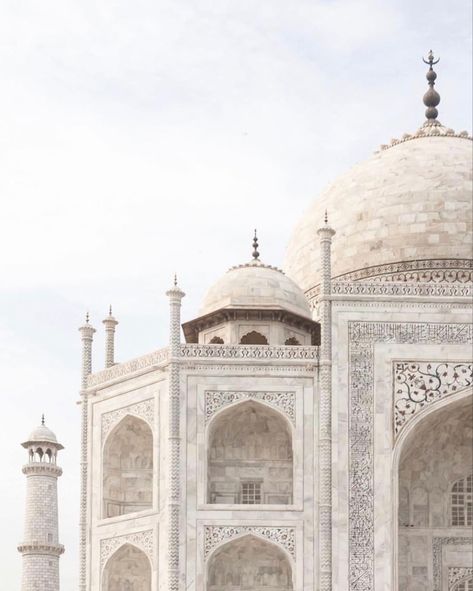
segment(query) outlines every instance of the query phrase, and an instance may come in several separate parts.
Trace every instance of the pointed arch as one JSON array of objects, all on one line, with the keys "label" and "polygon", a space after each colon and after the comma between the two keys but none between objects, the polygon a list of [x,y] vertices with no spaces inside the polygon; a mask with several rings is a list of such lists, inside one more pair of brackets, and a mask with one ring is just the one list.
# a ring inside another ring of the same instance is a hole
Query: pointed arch
[{"label": "pointed arch", "polygon": [[292,426],[284,415],[272,407],[255,400],[247,399],[232,405],[216,413],[209,425],[207,433],[207,501],[212,504],[276,504],[287,505],[293,503],[293,431]]},{"label": "pointed arch", "polygon": [[452,586],[452,591],[473,591],[473,576],[470,575],[465,578],[461,580],[454,584],[453,588]]},{"label": "pointed arch", "polygon": [[207,580],[206,591],[238,591],[242,590],[255,591],[290,591],[294,590],[292,561],[283,549],[271,542],[253,534],[247,534],[233,539],[217,547],[209,558],[207,568]]},{"label": "pointed arch", "polygon": [[152,507],[153,491],[153,434],[150,427],[146,421],[133,415],[127,414],[112,430],[105,441],[102,454],[103,484],[103,519],[145,510]]},{"label": "pointed arch", "polygon": [[[416,536],[421,529],[425,534],[434,535],[434,529],[440,526],[448,537],[452,523],[450,518],[452,485],[467,476],[473,462],[471,424],[473,417],[473,389],[468,388],[437,402],[424,410],[409,423],[397,442],[393,453],[394,529],[394,589],[404,589],[410,586],[414,563],[419,564],[421,550],[417,547],[415,560],[410,555],[410,548],[416,545],[410,543],[410,536]],[[427,544],[423,550],[425,567],[433,561],[432,550]]]},{"label": "pointed arch", "polygon": [[268,341],[266,337],[262,334],[258,332],[253,330],[242,336],[240,340],[240,344],[255,345],[268,345]]},{"label": "pointed arch", "polygon": [[102,576],[102,591],[121,591],[122,589],[128,591],[151,591],[151,575],[152,571],[150,559],[141,549],[131,543],[126,543],[118,548],[110,558],[105,565]]}]

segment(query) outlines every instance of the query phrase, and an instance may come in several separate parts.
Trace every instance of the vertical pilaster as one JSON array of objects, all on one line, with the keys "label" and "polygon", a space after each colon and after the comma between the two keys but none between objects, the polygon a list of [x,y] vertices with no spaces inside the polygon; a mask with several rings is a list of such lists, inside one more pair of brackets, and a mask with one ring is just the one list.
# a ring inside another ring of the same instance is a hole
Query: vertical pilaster
[{"label": "vertical pilaster", "polygon": [[88,410],[87,387],[87,379],[92,371],[92,354],[93,336],[96,331],[89,323],[89,315],[87,314],[85,324],[79,328],[81,334],[82,350],[81,389],[80,393],[81,399],[81,440],[80,463],[80,508],[79,527],[80,531],[79,546],[79,591],[87,591],[87,498],[88,476]]},{"label": "vertical pilaster", "polygon": [[327,217],[325,217],[325,226],[318,230],[321,247],[321,285],[319,303],[321,330],[321,340],[319,369],[320,383],[319,439],[319,582],[319,591],[332,591],[332,420],[332,336],[331,313],[331,242],[335,231],[329,227]]},{"label": "vertical pilaster", "polygon": [[181,301],[185,294],[178,286],[175,278],[173,287],[165,293],[169,297],[170,307],[170,325],[169,344],[170,354],[169,377],[168,425],[169,469],[168,507],[168,537],[167,541],[168,553],[168,591],[179,591],[180,587],[180,505],[181,501],[180,480],[181,473],[180,456],[181,441],[180,436],[180,340],[181,322],[180,317]]},{"label": "vertical pilaster", "polygon": [[116,326],[118,325],[118,321],[113,317],[112,312],[112,308],[110,305],[109,314],[103,321],[105,328],[105,367],[108,368],[114,365],[115,361],[114,360],[115,330]]}]

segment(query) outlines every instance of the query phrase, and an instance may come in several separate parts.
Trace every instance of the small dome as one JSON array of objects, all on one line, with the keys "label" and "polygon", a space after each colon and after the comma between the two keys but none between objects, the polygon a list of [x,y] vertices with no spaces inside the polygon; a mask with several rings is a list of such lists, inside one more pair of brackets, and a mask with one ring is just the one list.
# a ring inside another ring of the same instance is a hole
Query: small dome
[{"label": "small dome", "polygon": [[57,443],[57,439],[55,434],[47,427],[43,424],[34,429],[30,434],[27,441],[44,442],[50,442]]},{"label": "small dome", "polygon": [[201,306],[200,315],[203,316],[222,309],[251,309],[284,310],[306,318],[312,318],[309,305],[301,289],[288,277],[280,270],[274,267],[265,265],[258,260],[254,260],[250,263],[233,267],[214,284],[208,291]]},{"label": "small dome", "polygon": [[454,269],[464,269],[472,255],[472,144],[465,131],[458,134],[440,125],[423,126],[415,135],[406,135],[400,140],[394,140],[366,161],[356,166],[343,175],[323,192],[304,215],[294,231],[288,247],[284,269],[306,292],[320,283],[320,247],[317,229],[323,224],[324,212],[328,211],[330,225],[336,232],[332,245],[333,277],[362,278],[381,276],[394,268],[434,269],[443,261]]}]

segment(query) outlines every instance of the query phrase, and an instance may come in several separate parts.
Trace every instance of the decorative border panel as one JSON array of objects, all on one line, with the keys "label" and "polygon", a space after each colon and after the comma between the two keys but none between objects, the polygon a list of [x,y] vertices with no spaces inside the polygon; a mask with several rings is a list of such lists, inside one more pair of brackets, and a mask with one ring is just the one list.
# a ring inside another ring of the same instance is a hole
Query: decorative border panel
[{"label": "decorative border panel", "polygon": [[146,531],[128,534],[112,538],[104,539],[100,541],[100,559],[101,571],[110,557],[120,547],[128,543],[133,544],[145,552],[150,560],[154,563],[154,534],[153,530],[146,530]]},{"label": "decorative border panel", "polygon": [[215,548],[223,543],[247,534],[254,534],[280,546],[289,553],[294,560],[296,559],[295,527],[276,527],[254,526],[250,525],[248,526],[205,526],[204,533],[204,555],[206,560]]},{"label": "decorative border panel", "polygon": [[318,346],[289,346],[282,345],[278,346],[264,345],[223,345],[213,344],[209,345],[193,344],[185,344],[181,346],[181,358],[211,358],[234,359],[261,359],[259,360],[271,359],[313,361],[318,359]]},{"label": "decorative border panel", "polygon": [[442,548],[446,545],[469,545],[473,544],[473,538],[461,537],[434,537],[432,541],[433,571],[433,578],[434,586],[433,591],[442,591]]},{"label": "decorative border panel", "polygon": [[473,363],[458,361],[450,361],[441,363],[416,361],[400,361],[393,363],[393,373],[395,386],[394,393],[394,409],[393,416],[395,437],[397,437],[410,420],[426,406],[457,392],[473,384]]},{"label": "decorative border panel", "polygon": [[90,387],[98,386],[103,383],[120,378],[124,378],[138,371],[152,368],[154,366],[167,361],[169,356],[169,351],[167,347],[124,363],[115,364],[111,367],[89,375],[87,379],[87,386]]},{"label": "decorative border panel", "polygon": [[252,400],[261,401],[271,406],[280,411],[289,419],[292,424],[295,424],[295,392],[291,391],[287,392],[249,391],[205,391],[205,420],[207,424],[215,413],[221,409],[242,400]]},{"label": "decorative border panel", "polygon": [[473,340],[472,324],[413,323],[403,322],[369,322],[353,321],[348,324],[349,342],[348,356],[349,366],[349,544],[349,575],[348,587],[350,591],[375,591],[374,568],[374,348],[377,343],[422,344],[471,344]]},{"label": "decorative border panel", "polygon": [[473,567],[449,567],[448,572],[448,587],[449,591],[453,590],[457,584],[465,580],[469,580],[473,575]]},{"label": "decorative border panel", "polygon": [[121,419],[127,415],[132,415],[140,418],[146,421],[153,430],[154,418],[154,405],[155,407],[154,399],[148,399],[132,405],[104,413],[102,417],[101,427],[102,441],[103,442],[108,434],[115,425],[119,423]]}]

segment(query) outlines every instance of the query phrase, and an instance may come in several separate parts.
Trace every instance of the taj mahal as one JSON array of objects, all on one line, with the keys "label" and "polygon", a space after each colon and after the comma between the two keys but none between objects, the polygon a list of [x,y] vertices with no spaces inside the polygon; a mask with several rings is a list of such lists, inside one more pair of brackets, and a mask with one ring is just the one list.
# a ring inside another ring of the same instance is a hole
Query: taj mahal
[{"label": "taj mahal", "polygon": [[[314,200],[293,232],[281,270],[267,258],[255,232],[247,261],[237,261],[207,292],[197,317],[187,318],[181,278],[173,280],[166,294],[169,306],[169,339],[160,349],[128,361],[116,362],[114,349],[117,321],[111,311],[103,321],[106,338],[106,368],[92,370],[94,329],[89,317],[79,329],[82,346],[81,419],[81,478],[79,591],[473,591],[473,528],[472,225],[472,139],[466,131],[456,132],[439,121],[434,55],[427,56],[426,117],[418,129],[379,147],[371,157],[342,175]],[[23,560],[22,591],[59,591],[60,538],[57,489],[63,445],[44,421],[25,440],[27,494],[24,537],[18,548]]]}]

